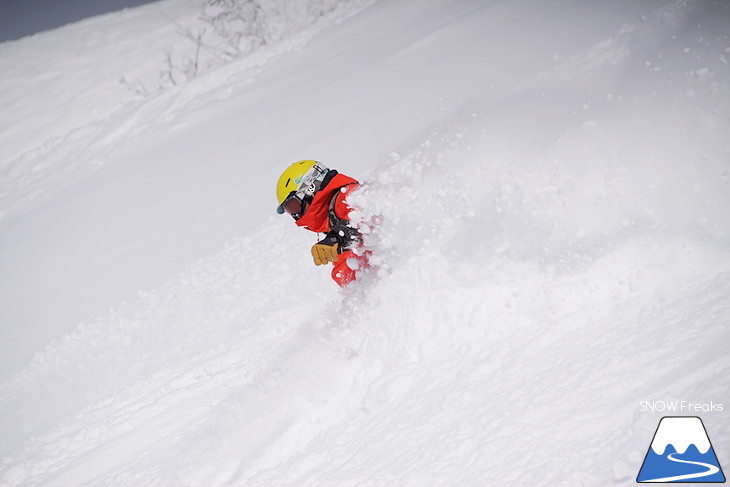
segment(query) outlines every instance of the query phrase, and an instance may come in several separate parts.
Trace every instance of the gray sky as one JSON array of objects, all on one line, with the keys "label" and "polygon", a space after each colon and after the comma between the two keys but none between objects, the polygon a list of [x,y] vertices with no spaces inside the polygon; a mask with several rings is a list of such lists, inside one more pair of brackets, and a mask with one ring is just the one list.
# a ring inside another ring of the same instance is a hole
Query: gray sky
[{"label": "gray sky", "polygon": [[89,17],[153,2],[153,0],[0,0],[0,42],[16,39],[39,32],[51,29]]}]

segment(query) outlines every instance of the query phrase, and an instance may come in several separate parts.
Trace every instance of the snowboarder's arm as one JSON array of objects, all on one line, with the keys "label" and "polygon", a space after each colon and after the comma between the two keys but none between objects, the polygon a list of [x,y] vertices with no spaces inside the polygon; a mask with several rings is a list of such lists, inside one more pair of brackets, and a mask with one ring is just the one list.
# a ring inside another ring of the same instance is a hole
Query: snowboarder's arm
[{"label": "snowboarder's arm", "polygon": [[350,221],[342,219],[336,222],[330,231],[326,234],[325,238],[320,241],[312,247],[312,253],[315,265],[322,265],[331,262],[337,262],[338,258],[338,254],[350,249],[356,243],[360,241],[360,232],[356,229],[349,226]]}]

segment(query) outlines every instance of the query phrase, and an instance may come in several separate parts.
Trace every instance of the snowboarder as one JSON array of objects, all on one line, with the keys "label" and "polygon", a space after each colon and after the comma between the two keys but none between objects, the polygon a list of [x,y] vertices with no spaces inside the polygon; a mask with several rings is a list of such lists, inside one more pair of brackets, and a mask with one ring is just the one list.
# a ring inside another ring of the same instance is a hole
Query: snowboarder
[{"label": "snowboarder", "polygon": [[303,160],[293,164],[283,172],[277,183],[276,192],[279,205],[276,211],[280,214],[287,213],[293,217],[297,225],[317,233],[324,233],[325,237],[312,246],[311,252],[316,266],[333,263],[332,277],[339,286],[343,287],[355,280],[357,270],[367,268],[367,254],[358,255],[353,251],[361,242],[360,232],[350,224],[351,209],[345,200],[348,195],[359,187],[358,181],[328,168],[320,162],[312,160]]}]

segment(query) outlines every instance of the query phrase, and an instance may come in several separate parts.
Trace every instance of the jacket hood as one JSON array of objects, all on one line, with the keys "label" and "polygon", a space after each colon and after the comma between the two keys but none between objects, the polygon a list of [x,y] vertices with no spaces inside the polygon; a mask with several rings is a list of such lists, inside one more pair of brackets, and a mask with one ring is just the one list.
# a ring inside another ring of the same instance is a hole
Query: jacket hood
[{"label": "jacket hood", "polygon": [[322,188],[315,194],[311,203],[305,212],[296,222],[297,225],[318,233],[326,233],[329,229],[329,209],[332,198],[339,192],[342,187],[352,184],[358,184],[357,180],[345,175],[338,173]]}]

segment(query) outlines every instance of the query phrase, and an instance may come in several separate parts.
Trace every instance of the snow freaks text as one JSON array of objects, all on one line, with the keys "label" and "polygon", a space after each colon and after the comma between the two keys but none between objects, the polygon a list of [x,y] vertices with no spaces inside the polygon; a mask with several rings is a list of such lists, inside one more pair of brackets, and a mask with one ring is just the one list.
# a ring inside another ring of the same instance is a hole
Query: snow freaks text
[{"label": "snow freaks text", "polygon": [[661,401],[641,401],[639,406],[640,412],[655,412],[688,413],[711,412],[723,412],[723,404],[714,402],[704,403],[697,403],[686,401]]}]

